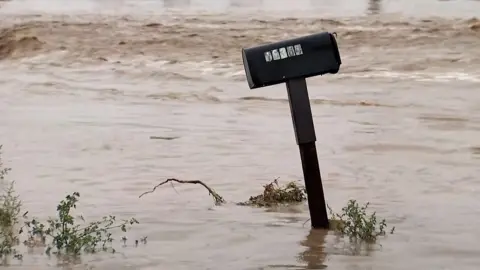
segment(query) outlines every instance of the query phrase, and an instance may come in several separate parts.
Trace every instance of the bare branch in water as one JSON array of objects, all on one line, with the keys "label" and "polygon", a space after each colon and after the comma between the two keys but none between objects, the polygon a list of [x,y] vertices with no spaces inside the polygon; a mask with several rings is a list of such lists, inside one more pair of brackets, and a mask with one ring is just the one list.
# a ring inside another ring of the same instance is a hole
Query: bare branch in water
[{"label": "bare branch in water", "polygon": [[216,205],[220,205],[226,202],[225,201],[218,193],[217,193],[211,188],[201,181],[199,180],[181,180],[173,178],[170,178],[154,186],[152,190],[143,193],[138,197],[140,198],[145,195],[149,193],[153,193],[157,188],[165,184],[171,182],[169,183],[176,182],[182,184],[199,184],[201,185],[208,190],[209,194],[214,198],[215,204]]}]

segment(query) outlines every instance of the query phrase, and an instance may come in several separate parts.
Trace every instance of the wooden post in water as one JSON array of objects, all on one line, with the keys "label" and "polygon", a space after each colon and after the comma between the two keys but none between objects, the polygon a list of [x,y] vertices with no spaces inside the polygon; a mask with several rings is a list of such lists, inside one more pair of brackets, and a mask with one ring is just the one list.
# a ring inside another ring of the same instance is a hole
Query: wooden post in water
[{"label": "wooden post in water", "polygon": [[305,184],[307,193],[308,203],[311,219],[312,228],[319,228],[328,229],[329,225],[323,188],[316,147],[316,138],[308,91],[305,78],[286,81],[286,83],[292,119],[297,143],[299,147]]}]

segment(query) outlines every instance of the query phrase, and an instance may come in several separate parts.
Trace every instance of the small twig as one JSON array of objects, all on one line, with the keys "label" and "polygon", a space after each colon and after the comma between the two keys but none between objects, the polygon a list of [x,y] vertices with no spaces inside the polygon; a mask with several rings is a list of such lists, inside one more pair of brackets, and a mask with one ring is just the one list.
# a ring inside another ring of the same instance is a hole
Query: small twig
[{"label": "small twig", "polygon": [[176,193],[179,194],[179,193],[176,189],[173,183],[174,182],[170,182],[171,186]]},{"label": "small twig", "polygon": [[140,198],[145,195],[149,193],[153,193],[157,188],[169,182],[175,182],[183,184],[199,184],[201,185],[208,190],[209,194],[213,196],[216,205],[220,205],[226,202],[225,201],[219,194],[218,194],[212,189],[200,180],[181,180],[173,178],[170,178],[154,186],[152,190],[143,193],[138,197]]},{"label": "small twig", "polygon": [[307,222],[311,220],[310,218],[308,219],[304,222],[302,226],[304,227]]},{"label": "small twig", "polygon": [[279,186],[278,181],[280,177],[277,177],[277,179],[276,177],[272,183],[274,183],[278,186],[277,187]]},{"label": "small twig", "polygon": [[280,177],[275,178],[271,183],[270,181],[270,183],[263,186],[265,189],[267,186],[274,185],[274,184],[278,187],[279,187],[278,180]]}]

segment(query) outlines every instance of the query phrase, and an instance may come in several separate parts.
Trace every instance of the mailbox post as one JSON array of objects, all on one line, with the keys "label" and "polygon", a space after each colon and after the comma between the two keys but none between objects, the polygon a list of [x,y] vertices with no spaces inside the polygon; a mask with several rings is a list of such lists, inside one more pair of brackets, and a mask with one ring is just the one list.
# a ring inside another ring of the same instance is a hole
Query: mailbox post
[{"label": "mailbox post", "polygon": [[315,144],[316,138],[307,87],[306,78],[326,74],[336,74],[339,70],[341,63],[340,55],[334,35],[324,32],[298,38],[242,49],[242,57],[249,88],[254,89],[286,82],[286,85],[296,140],[299,147],[302,166],[307,195],[312,227],[328,229],[329,225],[317,153]]}]

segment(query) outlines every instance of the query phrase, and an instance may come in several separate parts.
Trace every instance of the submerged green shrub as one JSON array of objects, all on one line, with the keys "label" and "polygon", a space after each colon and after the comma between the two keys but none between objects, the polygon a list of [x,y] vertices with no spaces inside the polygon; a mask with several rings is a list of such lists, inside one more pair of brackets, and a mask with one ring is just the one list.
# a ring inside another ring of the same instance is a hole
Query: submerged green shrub
[{"label": "submerged green shrub", "polygon": [[[378,219],[375,212],[367,215],[367,210],[369,205],[368,201],[364,206],[360,206],[356,200],[349,200],[346,206],[342,208],[341,213],[334,213],[332,209],[328,207],[330,214],[330,228],[335,231],[338,235],[348,237],[349,240],[354,243],[375,243],[379,235],[383,237],[386,233],[387,224],[385,219]],[[393,233],[395,227],[393,227],[390,233]]]}]

